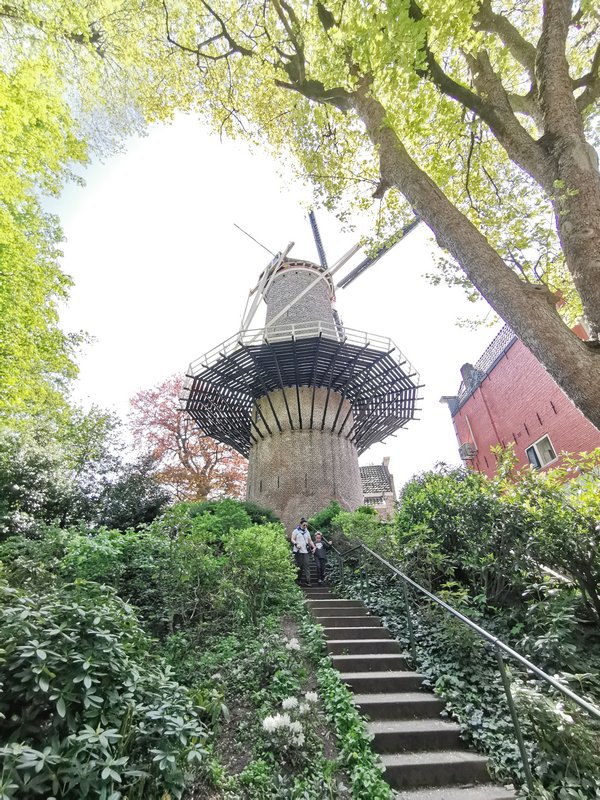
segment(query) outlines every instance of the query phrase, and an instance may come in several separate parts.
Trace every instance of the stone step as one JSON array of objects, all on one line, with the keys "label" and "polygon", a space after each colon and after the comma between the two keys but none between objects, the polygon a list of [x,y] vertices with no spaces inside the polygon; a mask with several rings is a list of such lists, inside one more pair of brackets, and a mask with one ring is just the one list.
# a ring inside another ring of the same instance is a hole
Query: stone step
[{"label": "stone step", "polygon": [[393,788],[403,791],[396,795],[397,800],[514,800],[514,791],[489,785],[487,758],[461,748],[459,725],[440,717],[445,705],[440,699],[422,689],[423,676],[408,669],[409,658],[377,617],[371,615],[361,602],[323,596],[328,593],[312,589],[306,592],[307,608],[323,628],[326,644],[333,666],[339,671],[341,679],[354,691],[354,701],[359,711],[367,717],[374,750],[380,753],[385,770],[384,777]]},{"label": "stone step", "polygon": [[355,626],[351,627],[325,627],[323,631],[324,636],[327,640],[344,639],[391,639],[391,635],[387,629],[374,626]]},{"label": "stone step", "polygon": [[483,785],[471,786],[449,787],[445,786],[433,789],[416,789],[412,791],[395,793],[395,800],[514,800],[515,794],[514,789],[488,785]]},{"label": "stone step", "polygon": [[359,639],[329,640],[325,643],[329,654],[346,654],[350,655],[361,654],[383,654],[394,653],[401,654],[404,650],[398,641],[391,639],[380,638],[376,639]]},{"label": "stone step", "polygon": [[460,728],[456,723],[435,719],[422,719],[400,720],[394,719],[368,723],[368,730],[373,736],[373,748],[379,753],[391,753],[456,749],[461,747]]},{"label": "stone step", "polygon": [[[393,787],[399,789],[440,786],[449,786],[468,783],[489,782],[489,776],[486,765],[487,761],[486,757],[467,751],[448,750],[434,752],[428,751],[408,753],[382,754],[381,759],[385,769],[384,777]],[[440,800],[447,800],[442,793]]]},{"label": "stone step", "polygon": [[407,669],[407,661],[405,655],[390,654],[380,654],[376,655],[370,654],[368,655],[333,655],[331,659],[334,667],[342,673],[349,672],[360,672],[367,671],[371,672],[392,671],[403,671]]},{"label": "stone step", "polygon": [[388,671],[386,672],[354,672],[342,673],[340,677],[354,692],[365,693],[404,692],[416,692],[421,689],[425,676],[412,671]]},{"label": "stone step", "polygon": [[363,603],[357,600],[353,600],[333,598],[326,600],[317,600],[313,601],[308,598],[307,602],[311,610],[318,610],[330,608],[361,608],[367,611]]},{"label": "stone step", "polygon": [[307,600],[326,600],[331,598],[331,594],[324,592],[320,592],[314,591],[309,593],[310,587],[306,587],[304,592]]},{"label": "stone step", "polygon": [[323,602],[327,602],[331,603],[335,601],[306,601],[309,607],[309,611],[318,619],[325,617],[331,617],[358,616],[369,617],[369,612],[363,605],[345,606],[323,605]]},{"label": "stone step", "polygon": [[346,616],[342,614],[334,616],[319,616],[318,623],[325,627],[336,627],[340,626],[347,627],[381,627],[381,619],[375,616],[360,615],[356,616]]},{"label": "stone step", "polygon": [[373,720],[388,720],[393,719],[404,720],[411,719],[438,718],[440,713],[444,710],[444,703],[433,695],[423,692],[402,692],[390,693],[362,693],[354,695],[354,702],[366,716]]}]

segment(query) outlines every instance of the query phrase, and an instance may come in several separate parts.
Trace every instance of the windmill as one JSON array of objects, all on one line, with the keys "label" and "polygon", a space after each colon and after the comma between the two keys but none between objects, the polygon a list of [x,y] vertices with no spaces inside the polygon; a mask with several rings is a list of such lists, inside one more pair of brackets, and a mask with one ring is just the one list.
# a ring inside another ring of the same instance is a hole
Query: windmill
[{"label": "windmill", "polygon": [[[360,249],[358,243],[329,267],[314,214],[309,215],[320,263],[290,257],[292,241],[271,259],[250,291],[239,332],[189,365],[181,404],[206,434],[234,448],[249,459],[247,498],[274,510],[288,526],[337,500],[344,509],[353,510],[364,503],[357,457],[374,443],[385,439],[414,418],[419,380],[417,372],[390,339],[343,327],[334,307],[335,291],[334,277]],[[337,285],[347,286],[389,250],[388,246],[362,262]],[[250,328],[262,300],[267,306],[264,328]],[[416,221],[401,232],[401,238],[416,226]]]}]

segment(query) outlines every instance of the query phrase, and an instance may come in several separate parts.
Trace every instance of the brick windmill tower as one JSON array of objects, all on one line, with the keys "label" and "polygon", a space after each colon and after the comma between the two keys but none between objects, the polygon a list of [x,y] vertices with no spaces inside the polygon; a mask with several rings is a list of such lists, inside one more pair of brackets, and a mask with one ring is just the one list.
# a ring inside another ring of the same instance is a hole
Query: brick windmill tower
[{"label": "brick windmill tower", "polygon": [[[334,307],[335,291],[333,276],[360,248],[356,245],[332,267],[328,267],[313,213],[310,217],[321,264],[289,257],[292,243],[269,263],[250,295],[239,332],[190,364],[181,403],[205,433],[249,457],[247,499],[275,510],[286,526],[295,525],[301,516],[310,516],[336,499],[347,511],[364,504],[358,458],[369,446],[384,439],[414,418],[419,375],[390,339],[343,327]],[[338,285],[345,286],[379,258],[385,250],[364,261]],[[261,300],[266,302],[265,328],[249,329]]]}]

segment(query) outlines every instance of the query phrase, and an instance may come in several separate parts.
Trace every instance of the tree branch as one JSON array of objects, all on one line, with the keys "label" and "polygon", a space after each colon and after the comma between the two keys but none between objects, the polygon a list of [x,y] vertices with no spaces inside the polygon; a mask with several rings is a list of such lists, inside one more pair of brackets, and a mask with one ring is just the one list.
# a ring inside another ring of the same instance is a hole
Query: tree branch
[{"label": "tree branch", "polygon": [[352,107],[351,102],[352,94],[342,87],[333,87],[327,90],[322,82],[315,80],[310,80],[287,82],[276,79],[275,83],[278,87],[297,92],[309,100],[334,106],[343,112],[349,111]]},{"label": "tree branch", "polygon": [[510,106],[512,110],[515,114],[520,114],[528,117],[534,121],[541,134],[543,131],[542,116],[538,105],[532,91],[525,95],[519,95],[510,93],[507,95]]},{"label": "tree branch", "polygon": [[527,71],[533,84],[535,84],[535,71],[536,47],[522,36],[520,32],[510,21],[506,16],[493,12],[490,0],[482,0],[479,10],[474,18],[477,29],[497,35],[513,56]]},{"label": "tree branch", "polygon": [[539,100],[544,119],[545,135],[551,139],[565,130],[565,124],[571,128],[582,128],[581,119],[576,107],[566,54],[566,44],[571,18],[571,0],[544,0],[543,9],[542,31],[539,42],[536,64],[536,75],[538,84]]},{"label": "tree branch", "polygon": [[[100,57],[104,58],[106,54],[102,41],[101,33],[96,28],[96,23],[91,22],[89,32],[85,33],[63,30],[62,35],[65,40],[82,45],[91,45]],[[31,16],[24,18],[17,8],[7,3],[0,5],[0,16],[18,23],[22,25],[30,25],[45,33],[45,22],[40,17],[35,18]]]},{"label": "tree branch", "polygon": [[600,43],[594,54],[589,73],[574,81],[574,88],[586,87],[583,93],[576,98],[576,105],[579,113],[582,113],[600,97]]},{"label": "tree branch", "polygon": [[[221,18],[205,0],[200,0],[201,3],[219,25],[221,29],[221,32],[209,37],[193,47],[182,44],[171,35],[169,13],[166,0],[162,0],[165,19],[166,36],[169,43],[183,52],[187,53],[196,57],[197,66],[200,67],[201,58],[214,62],[228,58],[235,53],[245,56],[253,56],[253,51],[238,44],[229,33],[225,24]],[[227,51],[214,55],[206,52],[204,48],[222,39],[225,40],[230,47]]]},{"label": "tree branch", "polygon": [[[426,68],[421,70],[417,69],[417,74],[432,81],[442,93],[458,102],[478,115],[487,125],[512,160],[551,192],[554,178],[550,163],[544,150],[519,122],[510,104],[508,96],[499,78],[493,70],[487,53],[484,51],[475,58],[467,56],[467,62],[474,76],[476,88],[484,90],[477,93],[450,77],[441,67],[430,48],[426,35],[422,45],[422,50],[425,57]],[[423,13],[415,0],[410,0],[409,14],[414,21],[420,21],[424,19]]]},{"label": "tree branch", "polygon": [[494,107],[495,115],[491,121],[484,119],[489,124],[492,131],[511,159],[543,186],[547,192],[552,193],[555,176],[552,164],[542,146],[527,131],[517,119],[509,96],[493,68],[487,51],[481,50],[476,57],[467,57],[476,86]]}]

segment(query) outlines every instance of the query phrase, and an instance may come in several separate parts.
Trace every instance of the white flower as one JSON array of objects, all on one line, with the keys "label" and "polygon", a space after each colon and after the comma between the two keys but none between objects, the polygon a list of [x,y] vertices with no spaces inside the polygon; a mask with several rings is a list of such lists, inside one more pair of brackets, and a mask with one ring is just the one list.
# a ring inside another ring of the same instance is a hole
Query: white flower
[{"label": "white flower", "polygon": [[286,645],[286,649],[290,651],[298,651],[301,649],[300,644],[297,638],[293,638],[288,641]]},{"label": "white flower", "polygon": [[269,733],[273,732],[275,730],[274,717],[267,717],[262,721],[262,726],[265,731]]},{"label": "white flower", "polygon": [[283,709],[288,710],[298,707],[298,700],[294,697],[288,697],[283,700],[281,704]]},{"label": "white flower", "polygon": [[307,714],[310,710],[310,707],[308,703],[300,703],[299,707],[298,708],[298,713],[301,715]]},{"label": "white flower", "polygon": [[221,680],[222,680],[222,676],[221,673],[217,672],[211,676],[211,679],[216,680],[214,681]]},{"label": "white flower", "polygon": [[292,743],[296,746],[299,747],[303,745],[305,741],[305,737],[303,733],[300,733],[293,737]]},{"label": "white flower", "polygon": [[265,731],[271,733],[282,728],[290,727],[291,721],[288,714],[277,714],[267,717],[263,721],[262,726]]},{"label": "white flower", "polygon": [[299,735],[303,733],[303,730],[301,722],[297,721],[292,721],[289,726],[289,730],[293,733]]},{"label": "white flower", "polygon": [[305,693],[305,697],[308,703],[317,703],[318,701],[318,694],[315,692],[310,691]]}]

